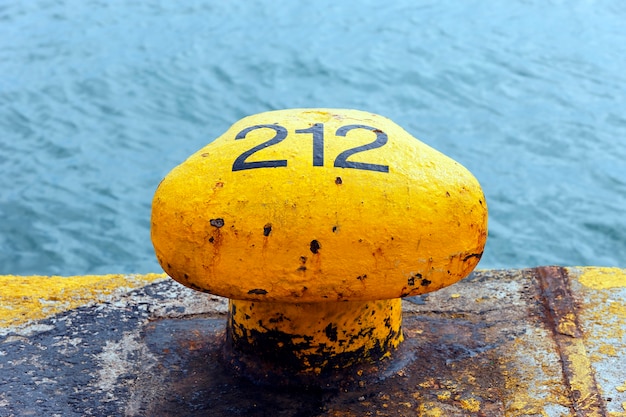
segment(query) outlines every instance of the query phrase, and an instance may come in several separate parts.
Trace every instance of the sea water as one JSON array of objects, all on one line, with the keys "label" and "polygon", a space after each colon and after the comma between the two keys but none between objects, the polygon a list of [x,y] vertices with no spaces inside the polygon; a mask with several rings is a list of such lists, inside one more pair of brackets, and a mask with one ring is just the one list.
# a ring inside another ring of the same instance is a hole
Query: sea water
[{"label": "sea water", "polygon": [[160,271],[150,241],[150,205],[157,184],[171,169],[246,115],[277,109],[304,107],[354,108],[388,116],[419,139],[464,164],[482,183],[490,211],[489,238],[480,268],[512,268],[551,264],[626,266],[626,3],[622,1],[468,0],[359,2],[263,0],[232,1],[8,0],[0,1],[0,274],[138,273]]}]

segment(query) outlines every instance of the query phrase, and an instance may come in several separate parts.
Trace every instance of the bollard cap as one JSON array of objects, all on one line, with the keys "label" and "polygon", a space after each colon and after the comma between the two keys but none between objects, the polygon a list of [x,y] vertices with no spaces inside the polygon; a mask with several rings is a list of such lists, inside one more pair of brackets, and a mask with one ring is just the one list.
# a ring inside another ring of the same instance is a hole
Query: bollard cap
[{"label": "bollard cap", "polygon": [[152,205],[151,235],[157,258],[166,273],[179,282],[194,289],[234,299],[300,303],[311,302],[388,299],[421,294],[445,287],[467,276],[480,260],[487,237],[487,206],[480,185],[468,170],[455,161],[421,142],[387,118],[362,111],[331,109],[295,109],[267,112],[247,117],[237,122],[224,134],[191,156],[167,175],[156,191]]}]

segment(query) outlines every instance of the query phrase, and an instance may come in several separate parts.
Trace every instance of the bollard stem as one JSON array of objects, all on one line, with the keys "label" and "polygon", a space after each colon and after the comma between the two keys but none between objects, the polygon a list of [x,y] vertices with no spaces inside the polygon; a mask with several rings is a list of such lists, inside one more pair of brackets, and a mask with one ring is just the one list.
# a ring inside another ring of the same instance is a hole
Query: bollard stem
[{"label": "bollard stem", "polygon": [[227,333],[227,340],[232,356],[251,358],[249,362],[262,364],[273,372],[288,375],[319,375],[361,364],[368,364],[389,357],[402,341],[401,322],[402,318],[401,299],[331,303],[310,303],[302,304],[261,302],[237,300],[230,300]]}]

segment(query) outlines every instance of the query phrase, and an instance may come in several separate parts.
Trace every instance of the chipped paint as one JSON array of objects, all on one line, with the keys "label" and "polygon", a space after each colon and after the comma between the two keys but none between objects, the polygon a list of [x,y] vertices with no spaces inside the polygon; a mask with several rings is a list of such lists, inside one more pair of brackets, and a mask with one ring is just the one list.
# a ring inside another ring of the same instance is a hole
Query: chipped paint
[{"label": "chipped paint", "polygon": [[231,300],[227,334],[237,355],[249,355],[246,368],[250,374],[252,368],[261,369],[256,373],[266,376],[269,372],[293,377],[300,373],[319,374],[368,362],[375,362],[389,357],[403,339],[401,328],[402,312],[400,299],[364,302],[296,304],[286,303],[265,303],[237,300]]},{"label": "chipped paint", "polygon": [[578,316],[584,330],[583,338],[591,365],[595,371],[595,377],[598,383],[602,388],[601,393],[606,405],[608,415],[614,416],[623,415],[622,402],[626,401],[626,392],[619,390],[626,378],[626,323],[626,270],[614,268],[577,267],[568,269],[573,289],[577,295],[581,307],[578,311]]},{"label": "chipped paint", "polygon": [[478,412],[480,409],[480,401],[474,398],[466,398],[460,400],[460,404],[463,409],[472,412]]},{"label": "chipped paint", "polygon": [[[383,379],[374,382],[359,371],[352,375],[359,382],[350,390],[287,389],[252,384],[237,377],[223,355],[225,325],[224,300],[189,290],[170,280],[158,280],[146,287],[98,295],[83,308],[70,310],[28,324],[0,338],[0,414],[19,415],[29,412],[33,415],[206,415],[208,409],[215,416],[276,414],[334,416],[472,416],[544,416],[553,417],[594,415],[584,390],[592,372],[608,416],[624,417],[626,400],[626,318],[622,316],[626,291],[624,287],[593,289],[578,282],[578,272],[570,269],[563,282],[569,284],[573,311],[551,309],[577,315],[567,320],[579,324],[579,337],[561,333],[547,315],[551,304],[542,302],[547,288],[542,289],[535,270],[507,271],[479,271],[460,283],[424,297],[403,300],[405,340],[397,349],[412,352],[413,358],[392,371]],[[564,352],[555,338],[574,339]],[[40,402],[34,400],[48,395],[54,389],[54,401]],[[565,374],[561,354],[570,362]],[[580,383],[584,389],[569,389]]]},{"label": "chipped paint", "polygon": [[421,142],[387,118],[362,111],[330,109],[294,109],[268,112],[247,117],[235,123],[229,130],[175,168],[162,181],[155,193],[152,206],[151,235],[157,258],[163,268],[172,278],[192,288],[233,299],[255,301],[304,303],[390,299],[436,291],[467,276],[479,262],[487,236],[487,206],[479,183],[469,171],[453,160]]},{"label": "chipped paint", "polygon": [[578,316],[578,310],[579,306],[573,295],[570,285],[570,277],[564,268],[556,267],[541,267],[536,270],[549,324],[554,332],[554,337],[563,367],[565,381],[568,385],[573,408],[578,414],[590,417],[601,417],[606,415],[606,408],[596,381],[594,371],[584,343],[583,332]]},{"label": "chipped paint", "polygon": [[579,282],[588,287],[595,289],[626,288],[626,270],[618,268],[596,267],[579,267],[580,275],[578,278]]},{"label": "chipped paint", "polygon": [[25,324],[31,321],[38,320],[85,305],[101,302],[112,296],[159,280],[163,280],[168,277],[164,274],[128,275],[89,275],[65,277],[57,276],[18,276],[10,275],[0,276],[0,328]]}]

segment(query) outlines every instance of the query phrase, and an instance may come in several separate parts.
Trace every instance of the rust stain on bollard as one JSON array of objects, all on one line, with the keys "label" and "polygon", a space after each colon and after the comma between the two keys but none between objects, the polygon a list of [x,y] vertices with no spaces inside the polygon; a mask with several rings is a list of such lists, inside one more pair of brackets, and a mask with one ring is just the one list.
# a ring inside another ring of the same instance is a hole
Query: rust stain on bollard
[{"label": "rust stain on bollard", "polygon": [[[271,380],[292,384],[300,381],[310,385],[324,371],[324,377],[336,370],[366,362],[375,363],[390,356],[403,339],[401,328],[401,299],[366,302],[354,301],[350,302],[314,304],[264,303],[253,301],[230,300],[229,319],[226,336],[228,346],[231,350],[231,361],[238,367],[244,367],[248,374],[272,376]],[[306,374],[312,374],[316,377],[305,380]]]}]

